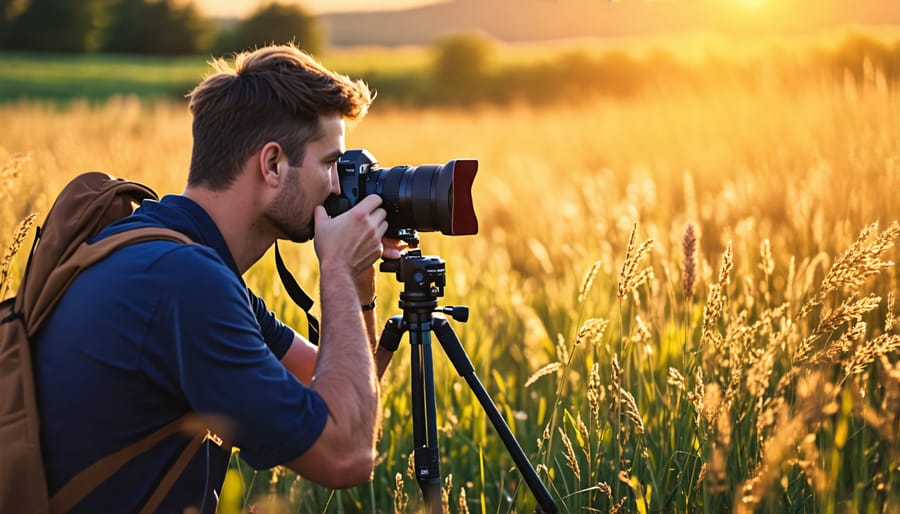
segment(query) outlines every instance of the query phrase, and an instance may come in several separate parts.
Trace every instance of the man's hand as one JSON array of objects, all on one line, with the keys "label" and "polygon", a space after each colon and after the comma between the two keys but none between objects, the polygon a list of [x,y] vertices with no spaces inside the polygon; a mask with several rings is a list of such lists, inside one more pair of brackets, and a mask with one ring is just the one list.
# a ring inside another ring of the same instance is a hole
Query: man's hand
[{"label": "man's hand", "polygon": [[381,240],[387,229],[386,212],[380,208],[382,201],[378,195],[369,195],[348,211],[333,218],[329,217],[323,206],[316,206],[315,211],[315,231],[314,244],[317,255],[322,266],[342,266],[354,277],[371,268],[374,263],[382,254]]},{"label": "man's hand", "polygon": [[[369,304],[375,296],[376,286],[375,275],[376,277],[376,267],[374,263],[370,267],[364,270],[356,276],[355,282],[361,305]],[[409,246],[405,241],[383,236],[381,258],[384,259],[400,259],[402,252]]]},{"label": "man's hand", "polygon": [[408,243],[402,240],[386,237],[384,237],[382,241],[383,248],[382,257],[384,259],[399,259],[403,251],[405,251],[408,247]]}]

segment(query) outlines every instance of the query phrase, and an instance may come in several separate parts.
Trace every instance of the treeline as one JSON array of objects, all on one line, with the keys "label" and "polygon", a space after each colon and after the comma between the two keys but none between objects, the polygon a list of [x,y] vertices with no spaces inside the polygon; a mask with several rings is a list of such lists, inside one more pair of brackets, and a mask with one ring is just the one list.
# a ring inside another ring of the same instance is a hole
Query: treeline
[{"label": "treeline", "polygon": [[734,51],[727,42],[718,50],[708,47],[706,59],[688,60],[678,53],[659,47],[639,55],[624,49],[611,49],[600,53],[573,49],[542,61],[517,64],[497,62],[497,43],[479,34],[459,34],[436,41],[430,49],[433,59],[428,73],[412,72],[405,76],[383,74],[374,69],[364,74],[364,78],[378,90],[382,98],[417,104],[452,103],[467,104],[475,102],[498,103],[517,101],[538,104],[561,102],[576,103],[588,97],[603,96],[626,97],[648,92],[683,89],[695,92],[735,84],[747,89],[775,86],[792,89],[813,83],[874,84],[881,83],[888,85],[900,83],[900,39],[890,41],[859,33],[851,33],[826,45],[797,48],[772,46],[759,50],[751,57],[734,58]]},{"label": "treeline", "polygon": [[315,54],[323,50],[324,35],[316,18],[296,4],[269,3],[230,27],[218,24],[201,13],[191,0],[0,0],[0,49],[23,51],[78,53],[96,52],[171,56],[209,53],[222,54],[275,42],[294,41],[305,50]]},{"label": "treeline", "polygon": [[[371,67],[340,71],[362,78],[378,91],[379,101],[419,105],[524,102],[539,104],[579,101],[592,96],[629,96],[662,90],[687,89],[697,92],[734,83],[746,88],[775,86],[795,89],[814,81],[893,84],[900,82],[900,39],[890,40],[859,32],[804,48],[770,46],[748,57],[734,58],[737,52],[724,41],[719,49],[706,48],[707,58],[687,60],[682,52],[661,47],[637,54],[627,47],[602,51],[574,49],[537,60],[515,62],[505,59],[499,43],[479,33],[457,34],[434,41],[427,50],[432,58],[427,68],[396,70],[373,61]],[[325,36],[317,18],[295,4],[268,3],[250,15],[226,27],[203,16],[190,0],[0,0],[0,50],[157,55],[221,55],[266,44],[294,41],[312,54],[324,54]],[[47,83],[44,94],[31,76],[17,80],[6,76],[0,83],[0,100],[42,95],[67,98],[85,94],[95,99],[111,94],[140,94],[149,98],[168,95],[181,98],[196,82],[163,84],[157,89],[139,92],[126,82],[121,85],[80,83],[78,87]]]}]

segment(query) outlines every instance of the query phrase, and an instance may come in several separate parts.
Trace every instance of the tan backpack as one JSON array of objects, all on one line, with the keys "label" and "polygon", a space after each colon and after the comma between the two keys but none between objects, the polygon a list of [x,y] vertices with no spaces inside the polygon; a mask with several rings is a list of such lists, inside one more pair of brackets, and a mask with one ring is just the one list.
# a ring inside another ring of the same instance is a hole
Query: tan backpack
[{"label": "tan backpack", "polygon": [[164,239],[191,244],[191,239],[176,231],[160,228],[143,228],[123,232],[90,245],[85,242],[110,223],[131,214],[143,199],[158,199],[154,190],[141,184],[114,178],[100,172],[90,172],[77,177],[63,189],[37,233],[17,295],[0,304],[0,512],[43,514],[67,512],[126,463],[171,435],[182,431],[196,434],[145,505],[143,512],[154,512],[208,434],[191,414],[177,420],[131,446],[103,458],[79,473],[50,499],[48,494],[40,447],[38,410],[35,393],[30,341],[77,274],[120,247],[142,241]]}]

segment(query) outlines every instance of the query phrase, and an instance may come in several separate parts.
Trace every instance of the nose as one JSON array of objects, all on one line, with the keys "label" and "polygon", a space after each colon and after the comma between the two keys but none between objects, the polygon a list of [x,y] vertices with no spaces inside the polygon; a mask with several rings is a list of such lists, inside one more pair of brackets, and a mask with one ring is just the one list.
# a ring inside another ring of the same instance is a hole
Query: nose
[{"label": "nose", "polygon": [[340,181],[338,177],[337,168],[336,162],[331,167],[331,194],[339,195],[341,191],[340,186]]}]

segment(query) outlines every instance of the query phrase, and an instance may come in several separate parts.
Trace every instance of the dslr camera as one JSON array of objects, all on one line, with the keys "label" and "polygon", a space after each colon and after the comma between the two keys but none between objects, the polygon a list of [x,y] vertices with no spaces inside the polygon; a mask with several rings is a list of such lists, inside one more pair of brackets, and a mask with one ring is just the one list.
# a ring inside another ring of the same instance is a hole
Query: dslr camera
[{"label": "dslr camera", "polygon": [[472,235],[478,232],[478,223],[473,206],[471,189],[478,167],[477,159],[456,159],[441,165],[397,166],[381,169],[372,154],[364,149],[347,150],[337,161],[337,171],[341,190],[339,195],[332,195],[327,198],[324,205],[329,215],[334,216],[347,211],[369,195],[374,194],[382,197],[382,206],[387,212],[388,236],[398,238],[409,231],[439,231],[445,235]]}]

